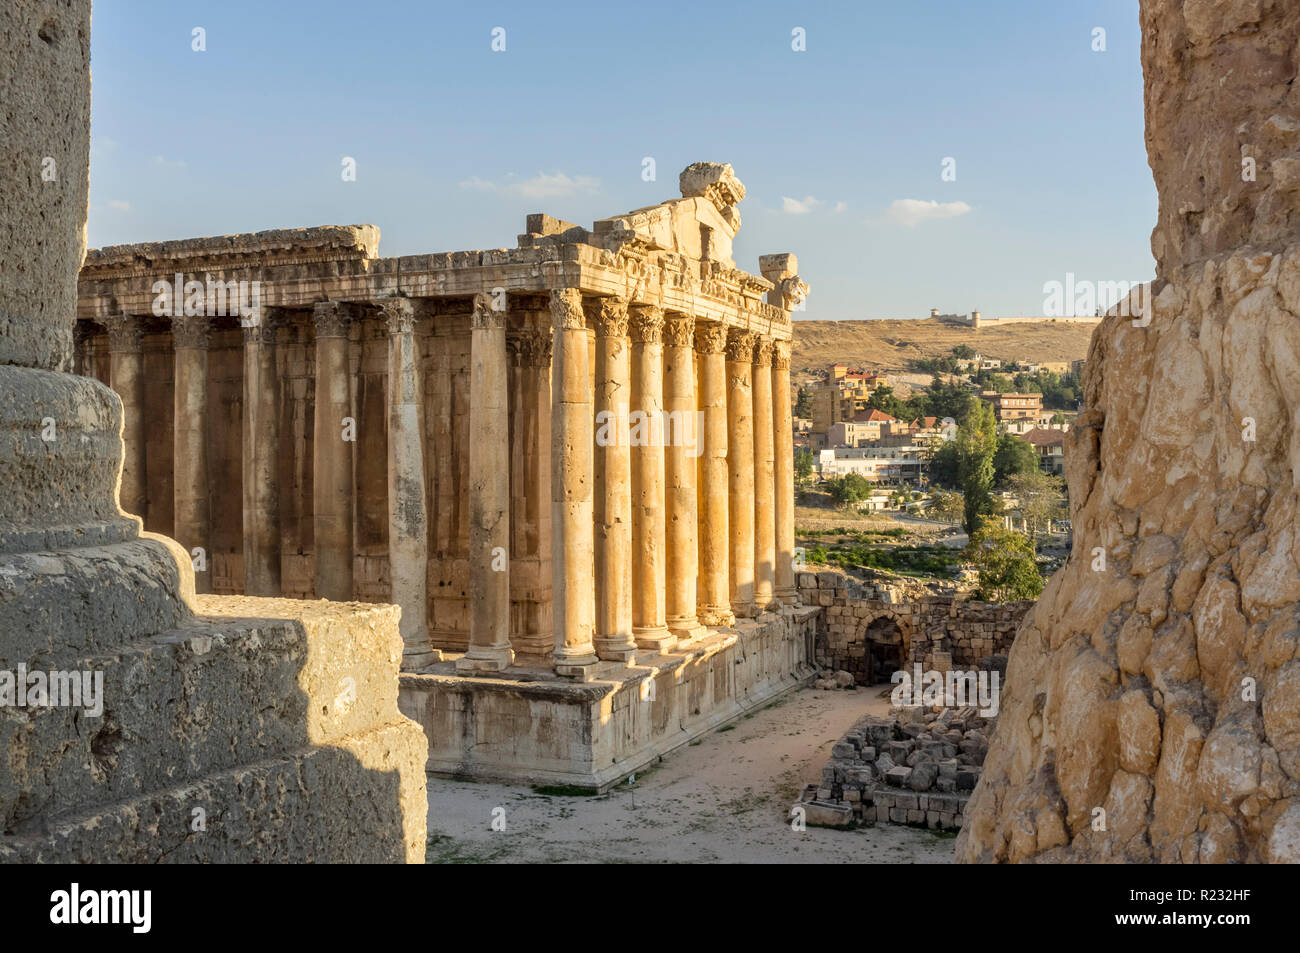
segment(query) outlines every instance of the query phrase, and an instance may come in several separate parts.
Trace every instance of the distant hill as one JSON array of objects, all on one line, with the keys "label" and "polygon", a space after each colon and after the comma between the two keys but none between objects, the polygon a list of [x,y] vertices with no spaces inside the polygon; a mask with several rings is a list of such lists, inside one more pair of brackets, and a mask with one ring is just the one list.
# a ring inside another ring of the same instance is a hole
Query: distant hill
[{"label": "distant hill", "polygon": [[907,369],[913,359],[942,356],[959,344],[967,344],[986,357],[1033,362],[1084,360],[1094,326],[1069,323],[1025,323],[975,330],[932,319],[883,319],[848,321],[795,320],[791,370],[796,376],[818,371],[837,361],[870,370],[898,371]]}]

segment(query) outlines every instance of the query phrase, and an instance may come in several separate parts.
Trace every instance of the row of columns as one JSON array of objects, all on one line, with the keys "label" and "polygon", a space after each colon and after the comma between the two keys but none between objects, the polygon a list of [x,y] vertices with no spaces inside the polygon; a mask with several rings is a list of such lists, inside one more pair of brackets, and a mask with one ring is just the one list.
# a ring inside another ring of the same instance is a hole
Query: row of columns
[{"label": "row of columns", "polygon": [[[711,626],[726,626],[793,598],[793,472],[788,343],[762,340],[754,333],[611,297],[585,299],[576,288],[551,292],[551,518],[555,670],[565,675],[584,677],[599,660],[631,662],[637,651],[664,652]],[[456,663],[462,672],[496,672],[510,665],[510,394],[504,302],[478,294],[471,322],[469,488],[471,604],[468,652]],[[393,601],[403,606],[404,667],[418,668],[437,658],[428,639],[428,516],[425,487],[421,389],[413,302],[402,297],[378,303],[388,329],[388,413],[389,563]],[[328,300],[314,305],[316,375],[313,500],[316,597],[344,601],[353,598],[353,449],[344,435],[352,403],[349,333],[351,305]],[[278,478],[280,403],[274,350],[280,317],[273,309],[244,329],[243,488],[245,591],[256,596],[281,594]],[[175,318],[173,323],[175,366],[175,536],[188,548],[205,546],[210,527],[207,461],[207,323],[205,318]],[[145,508],[143,384],[139,319],[119,315],[108,320],[112,383],[126,406],[121,504],[141,515]],[[628,410],[645,412],[634,440]],[[210,591],[210,574],[200,570],[195,588]],[[596,334],[593,363],[589,327]]]},{"label": "row of columns", "polygon": [[[585,299],[577,289],[552,290],[552,555],[555,632],[554,667],[562,675],[587,678],[598,661],[631,662],[638,651],[664,652],[700,633],[702,626],[728,625],[793,599],[793,468],[787,343],[762,340],[757,334],[610,297]],[[504,316],[494,316],[485,297],[476,303],[472,344],[470,481],[472,526],[470,561],[479,590],[472,617],[469,650],[459,664],[465,671],[499,671],[511,663],[508,635],[509,587],[489,566],[492,552],[508,534],[500,525],[508,519],[508,485],[497,480],[506,446],[505,415],[493,404],[496,377],[505,367]],[[791,504],[778,511],[775,503],[788,492]],[[644,412],[633,425],[628,411]],[[594,358],[588,328],[594,330]]]}]

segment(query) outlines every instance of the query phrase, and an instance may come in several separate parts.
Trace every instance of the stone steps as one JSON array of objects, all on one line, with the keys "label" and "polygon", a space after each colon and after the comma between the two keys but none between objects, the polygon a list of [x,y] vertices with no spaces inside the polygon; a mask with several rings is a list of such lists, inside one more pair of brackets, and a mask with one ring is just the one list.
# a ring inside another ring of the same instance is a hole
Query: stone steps
[{"label": "stone steps", "polygon": [[305,746],[273,757],[219,771],[133,797],[96,805],[92,810],[46,818],[33,830],[17,836],[0,836],[0,863],[159,863],[223,863],[256,861],[270,863],[335,862],[367,863],[423,861],[427,810],[423,764],[426,741],[418,725],[401,717],[391,723],[337,739],[329,746]]},{"label": "stone steps", "polygon": [[0,775],[0,831],[22,833],[35,824],[98,804],[119,802],[319,745],[332,745],[399,720],[395,692],[400,652],[394,607],[269,599],[199,597],[194,601],[202,614],[183,626],[100,653],[65,659],[67,671],[103,673],[102,716],[95,718],[82,708],[0,708],[0,756],[8,769]]}]

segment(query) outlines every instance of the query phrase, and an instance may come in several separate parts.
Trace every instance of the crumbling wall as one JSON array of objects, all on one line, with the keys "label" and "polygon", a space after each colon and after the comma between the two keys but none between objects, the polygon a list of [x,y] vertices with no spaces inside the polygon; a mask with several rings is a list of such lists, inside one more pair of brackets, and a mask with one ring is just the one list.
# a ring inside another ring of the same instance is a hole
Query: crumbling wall
[{"label": "crumbling wall", "polygon": [[1050,581],[1012,646],[1001,717],[956,853],[962,861],[1300,862],[1300,536],[1296,532],[1300,474],[1300,87],[1296,84],[1300,7],[1289,0],[1145,0],[1141,5],[1148,151],[1161,202],[1151,245],[1158,261],[1153,304],[1135,317],[1108,316],[1094,334],[1083,378],[1087,409],[1067,436],[1066,463],[1075,536],[1070,560]]}]

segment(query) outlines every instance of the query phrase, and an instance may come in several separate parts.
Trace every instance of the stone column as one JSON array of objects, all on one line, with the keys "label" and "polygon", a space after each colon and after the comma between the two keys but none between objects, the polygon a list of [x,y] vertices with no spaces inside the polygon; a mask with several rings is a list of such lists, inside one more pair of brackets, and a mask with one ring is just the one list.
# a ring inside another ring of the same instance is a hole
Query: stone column
[{"label": "stone column", "polygon": [[760,340],[754,348],[752,379],[754,478],[754,583],[755,601],[759,612],[765,611],[774,603],[776,544],[774,507],[773,398],[771,383],[772,341]]},{"label": "stone column", "polygon": [[671,632],[680,640],[690,639],[700,632],[696,609],[698,562],[696,463],[703,448],[704,437],[696,407],[694,340],[695,321],[691,315],[672,313],[667,316],[664,325],[664,397],[666,410],[664,464],[666,515],[666,622]]},{"label": "stone column", "polygon": [[787,341],[776,341],[774,347],[771,381],[773,416],[775,551],[775,595],[785,605],[798,605],[798,594],[794,570],[794,499],[793,425],[790,395],[790,365],[791,343]]},{"label": "stone column", "polygon": [[635,658],[636,644],[632,630],[632,538],[631,459],[628,428],[629,403],[631,398],[628,338],[628,303],[620,298],[600,298],[591,302],[591,317],[596,333],[595,514],[595,584],[597,599],[595,646],[599,659],[630,662]]},{"label": "stone column", "polygon": [[281,596],[281,532],[279,498],[280,418],[279,385],[276,369],[276,337],[280,316],[263,310],[255,318],[257,323],[243,325],[244,357],[243,403],[243,504],[244,594],[258,596]]},{"label": "stone column", "polygon": [[729,536],[731,609],[740,617],[750,618],[756,614],[754,559],[754,450],[752,376],[753,352],[757,337],[752,332],[733,329],[728,333],[726,361],[728,442],[727,462],[729,502]]},{"label": "stone column", "polygon": [[729,577],[727,368],[725,363],[726,329],[724,325],[697,322],[695,330],[696,347],[699,353],[699,408],[703,415],[703,451],[698,460],[697,481],[699,583],[697,608],[699,621],[707,626],[729,626],[736,621],[731,609],[731,590]]},{"label": "stone column", "polygon": [[555,289],[550,293],[553,325],[552,410],[553,516],[552,520],[555,669],[558,674],[584,679],[590,678],[597,661],[593,643],[594,607],[593,474],[593,421],[586,324],[580,293],[577,289]]},{"label": "stone column", "polygon": [[315,353],[314,472],[313,487],[314,597],[346,602],[353,597],[353,523],[354,485],[352,458],[353,440],[345,440],[345,421],[351,414],[351,371],[349,355],[350,312],[346,304],[334,300],[316,303],[313,313],[316,341]]},{"label": "stone column", "polygon": [[478,293],[474,299],[471,330],[469,481],[469,540],[470,608],[468,651],[455,665],[460,672],[495,672],[507,668],[514,659],[510,643],[509,530],[509,466],[508,359],[506,344],[506,310],[493,310],[493,296]]},{"label": "stone column", "polygon": [[650,651],[665,652],[672,648],[677,639],[667,628],[666,599],[665,481],[663,407],[663,313],[657,306],[633,305],[630,310],[632,409],[634,417],[631,423],[632,491],[632,519],[633,631],[637,646]]},{"label": "stone column", "polygon": [[104,320],[108,330],[110,361],[110,381],[113,389],[120,397],[123,407],[123,432],[124,454],[119,494],[120,504],[124,511],[145,519],[147,506],[147,487],[144,388],[141,342],[141,322],[139,318],[123,314],[109,316]]},{"label": "stone column", "polygon": [[211,592],[210,514],[210,489],[208,483],[208,318],[201,316],[173,318],[174,366],[174,536],[193,557],[195,549],[202,549],[201,558],[195,558],[195,592],[202,593]]},{"label": "stone column", "polygon": [[419,354],[415,334],[415,307],[409,298],[386,298],[380,304],[388,330],[387,375],[387,407],[388,554],[392,601],[402,608],[399,628],[404,642],[402,668],[413,672],[442,658],[431,647],[428,629],[428,526],[422,433],[422,381],[419,372]]}]

